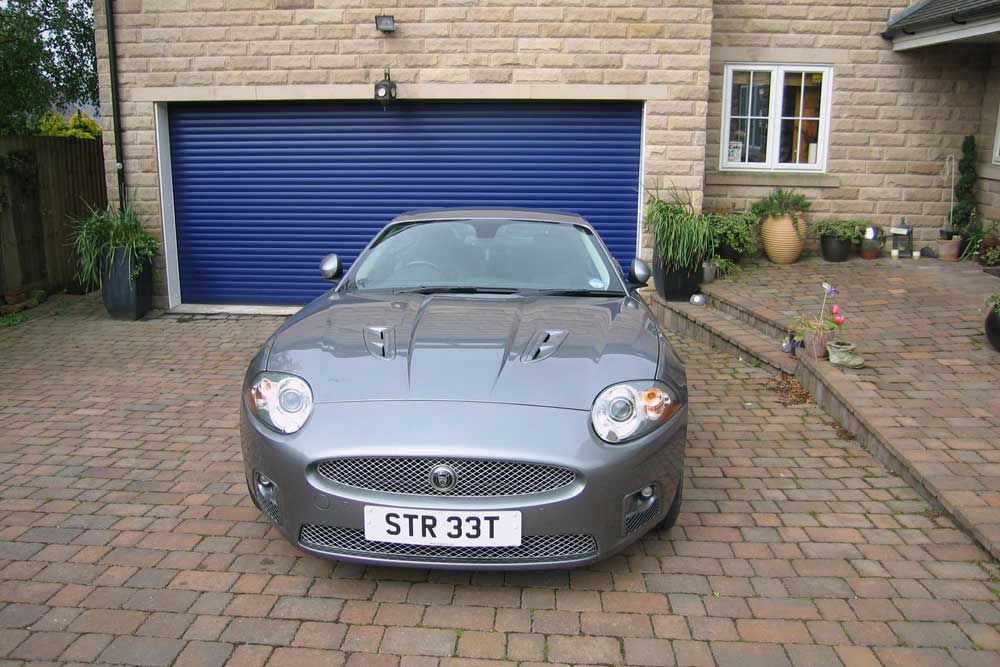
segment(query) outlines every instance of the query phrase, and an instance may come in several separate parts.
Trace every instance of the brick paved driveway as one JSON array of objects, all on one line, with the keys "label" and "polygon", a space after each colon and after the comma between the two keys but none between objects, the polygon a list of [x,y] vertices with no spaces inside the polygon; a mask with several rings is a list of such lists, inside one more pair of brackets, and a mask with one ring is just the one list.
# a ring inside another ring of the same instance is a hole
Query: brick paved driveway
[{"label": "brick paved driveway", "polygon": [[84,303],[61,315],[0,332],[0,660],[169,665],[336,665],[388,667],[481,667],[536,663],[666,665],[1000,665],[1000,581],[986,554],[946,518],[929,513],[914,492],[853,443],[842,439],[815,405],[781,407],[764,371],[732,364],[702,345],[679,341],[693,391],[688,490],[680,525],[670,534],[652,534],[625,555],[591,568],[569,572],[475,574],[357,567],[309,557],[290,547],[250,504],[245,494],[237,435],[237,395],[245,360],[279,321],[271,318],[160,318],[126,325],[105,319]]}]

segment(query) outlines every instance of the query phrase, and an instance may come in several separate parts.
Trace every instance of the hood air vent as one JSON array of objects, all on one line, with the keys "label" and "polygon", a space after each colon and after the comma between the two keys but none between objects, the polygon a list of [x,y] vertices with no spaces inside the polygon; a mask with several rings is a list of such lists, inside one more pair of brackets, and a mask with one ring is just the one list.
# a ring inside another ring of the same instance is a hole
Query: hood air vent
[{"label": "hood air vent", "polygon": [[521,357],[522,362],[529,363],[539,361],[551,355],[567,337],[567,332],[560,330],[544,330],[536,333],[529,341]]},{"label": "hood air vent", "polygon": [[394,330],[390,327],[369,326],[364,328],[363,334],[366,347],[370,354],[376,358],[385,359],[392,359],[395,355],[395,339]]}]

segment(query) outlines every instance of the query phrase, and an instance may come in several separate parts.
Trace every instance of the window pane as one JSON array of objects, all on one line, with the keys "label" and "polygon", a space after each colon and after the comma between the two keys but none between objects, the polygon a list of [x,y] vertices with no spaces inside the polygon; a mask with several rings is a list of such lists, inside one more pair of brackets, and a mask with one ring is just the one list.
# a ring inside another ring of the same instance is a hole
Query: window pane
[{"label": "window pane", "polygon": [[809,164],[816,164],[818,157],[819,120],[810,120],[786,119],[781,121],[781,132],[779,158],[780,163]]},{"label": "window pane", "polygon": [[768,127],[768,119],[751,119],[749,129],[748,156],[746,161],[752,163],[763,163],[767,161]]},{"label": "window pane", "polygon": [[822,93],[823,73],[816,72],[804,74],[805,83],[802,116],[806,118],[819,118],[822,105]]},{"label": "window pane", "polygon": [[786,72],[784,79],[784,84],[782,108],[782,115],[785,117],[794,117],[799,116],[802,80],[803,73],[799,72]]},{"label": "window pane", "polygon": [[767,71],[757,71],[753,73],[753,81],[751,113],[752,116],[765,117],[769,116],[769,110],[771,78],[771,73]]},{"label": "window pane", "polygon": [[732,75],[731,94],[731,116],[747,116],[749,113],[749,107],[751,76],[751,72],[747,71],[734,71]]},{"label": "window pane", "polygon": [[748,120],[732,118],[730,125],[730,129],[727,149],[727,162],[744,162],[746,159],[746,142],[748,131]]}]

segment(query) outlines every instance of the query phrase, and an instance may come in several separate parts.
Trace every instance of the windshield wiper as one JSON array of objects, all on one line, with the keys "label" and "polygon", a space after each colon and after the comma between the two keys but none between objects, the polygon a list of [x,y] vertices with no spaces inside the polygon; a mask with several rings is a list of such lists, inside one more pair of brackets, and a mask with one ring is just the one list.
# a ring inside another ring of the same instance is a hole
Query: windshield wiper
[{"label": "windshield wiper", "polygon": [[463,294],[514,294],[520,291],[514,288],[495,287],[457,286],[420,286],[412,288],[405,288],[393,290],[394,293],[405,293],[428,294],[442,293]]},{"label": "windshield wiper", "polygon": [[536,291],[536,294],[547,296],[566,296],[573,297],[577,296],[588,297],[592,296],[597,297],[620,297],[625,296],[624,292],[612,290],[582,289],[545,289]]}]

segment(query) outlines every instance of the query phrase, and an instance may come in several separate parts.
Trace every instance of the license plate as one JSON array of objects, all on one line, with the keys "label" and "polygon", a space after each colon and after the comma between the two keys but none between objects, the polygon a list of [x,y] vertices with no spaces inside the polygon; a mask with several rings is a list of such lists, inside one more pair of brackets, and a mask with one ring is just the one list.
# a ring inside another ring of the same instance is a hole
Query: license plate
[{"label": "license plate", "polygon": [[375,506],[365,506],[365,539],[371,541],[418,545],[466,547],[499,546],[521,546],[521,513],[517,511],[482,511],[476,512],[446,511]]}]

